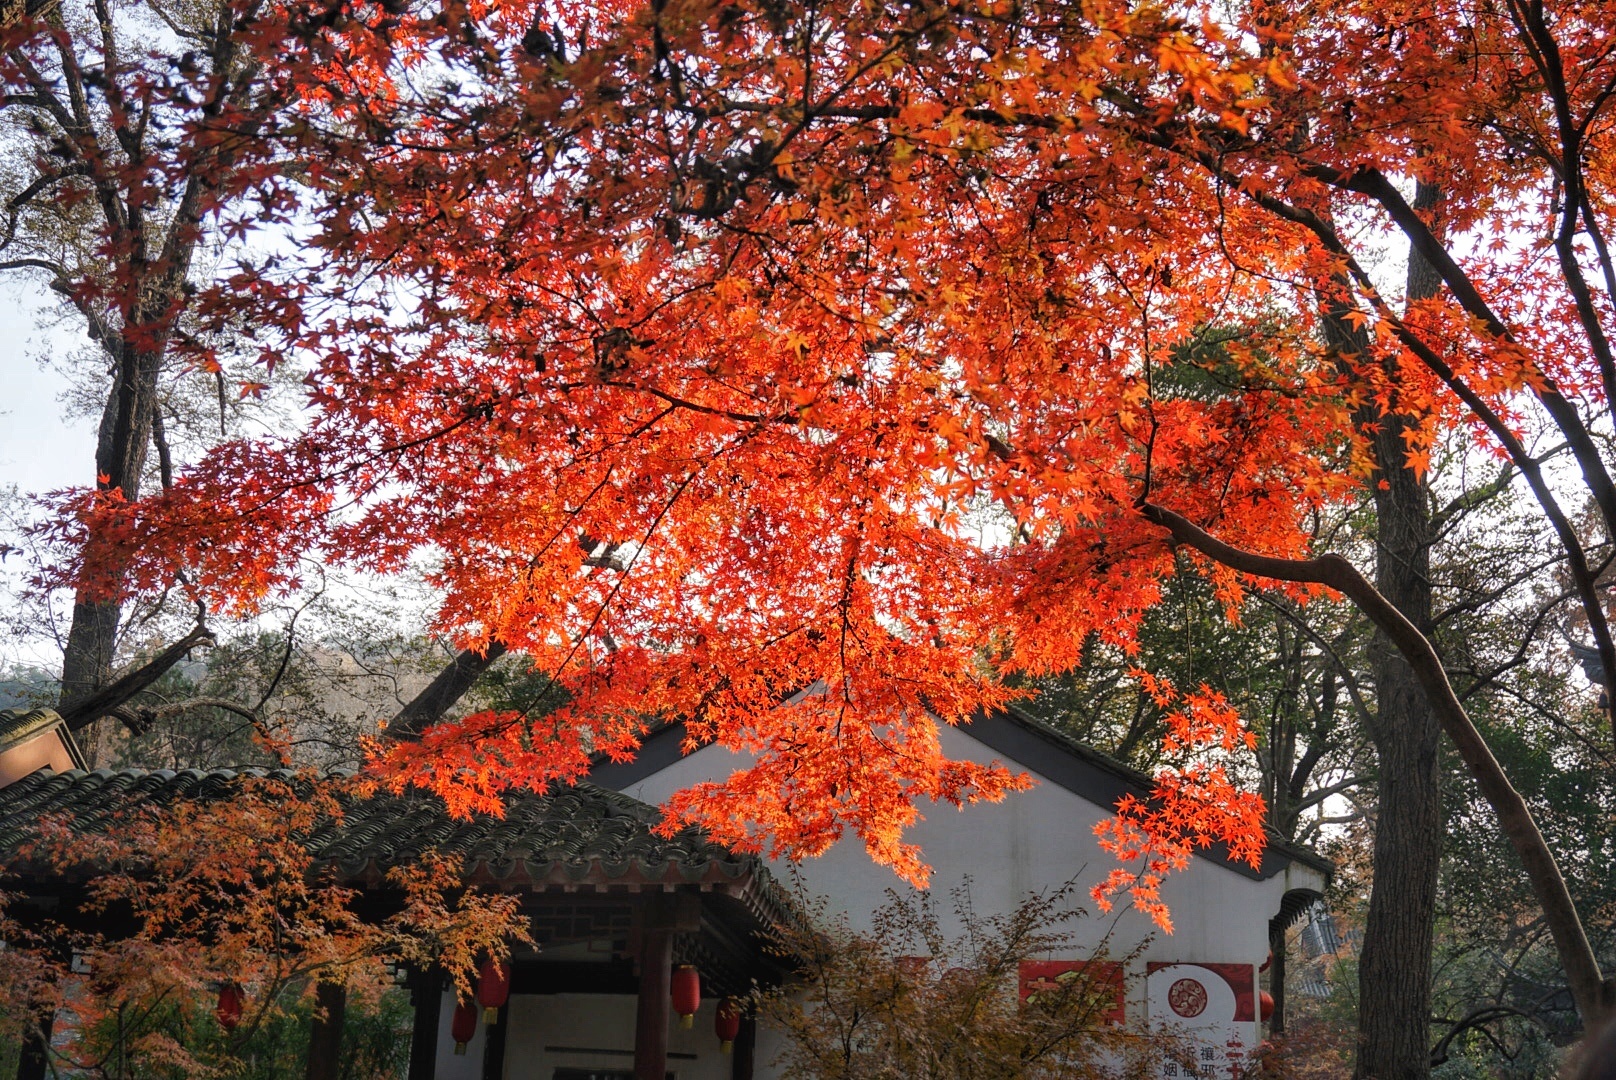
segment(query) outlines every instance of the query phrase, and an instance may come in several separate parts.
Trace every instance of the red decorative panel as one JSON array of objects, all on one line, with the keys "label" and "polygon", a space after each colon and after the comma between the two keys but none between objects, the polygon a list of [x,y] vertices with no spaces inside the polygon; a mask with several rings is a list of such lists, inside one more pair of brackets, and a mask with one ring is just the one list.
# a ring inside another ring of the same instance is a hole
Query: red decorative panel
[{"label": "red decorative panel", "polygon": [[[1181,964],[1194,964],[1219,976],[1228,984],[1235,996],[1234,1021],[1256,1021],[1257,1013],[1254,965],[1247,963],[1211,963],[1195,961],[1149,962],[1147,972]],[[1206,1006],[1206,995],[1204,989],[1199,994],[1200,1008],[1190,1012],[1184,1011],[1194,1007],[1196,995],[1188,986],[1181,992],[1176,983],[1168,992],[1168,1004],[1178,1015],[1189,1018],[1199,1014]]]},{"label": "red decorative panel", "polygon": [[1121,1024],[1125,1021],[1125,984],[1123,968],[1120,962],[1111,961],[1055,960],[1051,961],[1022,961],[1019,966],[1019,998],[1024,1002],[1033,994],[1058,988],[1058,976],[1068,972],[1082,972],[1092,969],[1092,979],[1096,987],[1110,987],[1113,1005],[1104,1015],[1108,1021]]}]

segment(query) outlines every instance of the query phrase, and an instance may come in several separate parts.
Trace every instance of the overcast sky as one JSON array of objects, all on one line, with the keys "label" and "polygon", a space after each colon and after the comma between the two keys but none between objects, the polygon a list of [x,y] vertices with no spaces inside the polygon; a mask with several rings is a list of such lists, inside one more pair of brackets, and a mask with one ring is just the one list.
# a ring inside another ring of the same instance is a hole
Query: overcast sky
[{"label": "overcast sky", "polygon": [[37,362],[75,344],[64,328],[42,329],[39,325],[41,299],[48,303],[42,282],[36,284],[9,275],[0,285],[0,486],[16,485],[20,490],[37,492],[92,482],[94,426],[88,419],[65,419],[58,397],[64,387],[61,377]]}]

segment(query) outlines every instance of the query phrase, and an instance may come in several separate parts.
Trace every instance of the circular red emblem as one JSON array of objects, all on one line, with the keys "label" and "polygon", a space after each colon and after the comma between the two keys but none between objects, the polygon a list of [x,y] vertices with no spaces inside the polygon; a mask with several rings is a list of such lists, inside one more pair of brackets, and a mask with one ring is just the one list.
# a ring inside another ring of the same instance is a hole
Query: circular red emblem
[{"label": "circular red emblem", "polygon": [[1168,1003],[1175,1013],[1184,1018],[1192,1018],[1201,1014],[1208,1005],[1208,995],[1202,984],[1193,978],[1185,978],[1177,981],[1170,987],[1167,996]]}]

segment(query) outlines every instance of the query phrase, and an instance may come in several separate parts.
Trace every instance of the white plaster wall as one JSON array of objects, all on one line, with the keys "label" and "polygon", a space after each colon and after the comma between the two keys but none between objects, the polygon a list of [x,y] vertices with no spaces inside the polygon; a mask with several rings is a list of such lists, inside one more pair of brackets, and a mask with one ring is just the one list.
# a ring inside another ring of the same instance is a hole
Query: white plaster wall
[{"label": "white plaster wall", "polygon": [[457,999],[453,991],[446,991],[442,996],[439,1012],[438,1037],[437,1045],[438,1051],[434,1080],[480,1080],[485,1042],[486,1027],[479,1018],[474,1038],[467,1044],[465,1055],[455,1055],[451,1028]]},{"label": "white plaster wall", "polygon": [[[930,888],[947,916],[949,892],[969,879],[974,906],[984,912],[1011,910],[1031,892],[1054,889],[1075,876],[1091,917],[1080,924],[1085,946],[1098,942],[1113,926],[1119,953],[1150,933],[1156,936],[1143,960],[1189,960],[1261,963],[1267,952],[1267,926],[1296,870],[1259,883],[1207,858],[1195,857],[1186,869],[1170,876],[1162,889],[1176,928],[1171,936],[1161,934],[1148,919],[1133,910],[1104,916],[1094,910],[1086,892],[1119,864],[1099,846],[1092,829],[1111,812],[1039,776],[1035,764],[1008,760],[1004,764],[1033,774],[1036,786],[995,803],[981,803],[959,810],[945,804],[921,808],[925,816],[906,837],[920,845],[933,871]],[[908,888],[890,869],[873,864],[856,837],[847,836],[821,857],[798,864],[808,890],[831,897],[858,927],[886,898],[886,890]],[[744,762],[723,748],[709,746],[624,790],[628,794],[657,806],[677,790],[704,779],[726,777]],[[943,728],[942,749],[951,757],[985,762],[1002,757],[958,728]],[[1300,868],[1316,888],[1323,885],[1311,870]],[[783,880],[788,872],[782,865],[772,864]]]}]

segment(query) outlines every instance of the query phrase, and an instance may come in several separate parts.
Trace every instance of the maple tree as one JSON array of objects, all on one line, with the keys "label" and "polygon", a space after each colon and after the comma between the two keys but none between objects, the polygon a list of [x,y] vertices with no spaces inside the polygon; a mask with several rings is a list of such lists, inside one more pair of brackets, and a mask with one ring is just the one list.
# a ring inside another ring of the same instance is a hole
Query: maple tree
[{"label": "maple tree", "polygon": [[[1603,1015],[1611,998],[1551,850],[1449,684],[1427,633],[1343,557],[1313,554],[1305,521],[1332,503],[1424,471],[1438,434],[1459,427],[1517,470],[1547,520],[1609,678],[1616,659],[1597,589],[1616,502],[1602,442],[1616,371],[1608,339],[1616,272],[1607,250],[1612,13],[1599,4],[1464,6],[1439,2],[1199,5],[936,2],[890,5],[619,2],[346,8],[287,31],[322,59],[294,70],[301,97],[262,154],[295,144],[312,221],[307,260],[257,267],[205,292],[208,312],[257,327],[263,364],[306,358],[307,431],[220,447],[161,495],[136,503],[84,496],[63,508],[57,536],[83,554],[66,570],[84,589],[154,591],[175,586],[235,611],[296,585],[302,555],[391,574],[422,563],[443,598],[436,625],[478,654],[520,651],[571,695],[559,712],[477,714],[384,750],[389,777],[434,788],[458,809],[491,807],[505,787],[579,777],[595,752],[624,757],[659,717],[684,717],[691,747],[713,740],[757,756],[754,766],[673,799],[669,825],[692,821],[737,845],[811,856],[850,829],[876,857],[919,879],[922,857],[901,839],[920,801],[995,798],[1023,782],[1006,771],[943,759],[935,730],[1014,696],[1000,674],[1065,671],[1091,639],[1126,649],[1184,548],[1230,609],[1256,584],[1302,600],[1334,589],[1354,601],[1400,651],[1527,869],[1585,1020]],[[1213,770],[1168,774],[1161,817],[1134,818],[1148,841],[1256,840],[1238,792]],[[1365,261],[1387,234],[1403,237],[1441,283],[1396,307]],[[1207,388],[1162,379],[1173,358],[1215,336],[1222,345]],[[1580,483],[1600,524],[1580,529],[1565,504]],[[1407,190],[1439,190],[1441,222]]]},{"label": "maple tree", "polygon": [[[120,1076],[152,1070],[187,1076],[228,1075],[259,1029],[284,1017],[325,982],[372,1004],[393,981],[387,965],[444,966],[468,995],[479,955],[504,952],[528,935],[517,897],[467,889],[453,860],[429,857],[390,872],[387,883],[397,899],[388,912],[361,911],[361,889],[338,880],[310,846],[310,837],[342,819],[347,782],[332,778],[243,777],[224,797],[135,806],[94,824],[49,818],[7,859],[6,875],[25,878],[45,867],[55,879],[81,882],[75,901],[45,915],[22,894],[0,897],[0,932],[7,944],[7,962],[0,974],[0,1001],[13,1036],[27,1036],[34,1017],[57,1015],[62,1037],[51,1041],[52,1068]],[[224,984],[240,987],[242,1004],[237,1023],[222,1031],[197,1019],[211,1010]]]},{"label": "maple tree", "polygon": [[[271,3],[67,2],[5,4],[0,15],[0,272],[46,286],[59,326],[83,332],[79,347],[66,335],[52,343],[51,367],[70,384],[62,396],[67,414],[86,413],[100,421],[83,476],[107,499],[128,501],[171,484],[193,458],[242,431],[293,427],[297,402],[269,393],[298,381],[290,367],[266,376],[239,343],[253,340],[254,322],[201,319],[198,291],[225,270],[246,273],[285,236],[265,240],[265,228],[284,231],[297,216],[299,163],[293,151],[310,120],[299,108],[314,71],[342,46],[324,33],[343,19],[340,6],[292,8]],[[46,581],[8,613],[24,636],[52,640],[64,657],[55,705],[84,744],[90,764],[108,764],[121,753],[113,719],[136,735],[180,721],[212,731],[225,727],[286,730],[285,690],[304,676],[295,625],[319,600],[319,587],[285,605],[283,643],[255,687],[241,680],[177,698],[173,665],[216,643],[220,662],[246,639],[261,642],[267,619],[242,627],[194,592],[135,594],[117,588],[123,571],[110,553],[101,585],[88,589],[71,580]],[[58,557],[47,532],[8,536],[4,552],[32,562]],[[431,722],[465,690],[436,691],[405,706],[417,723]],[[55,504],[23,495],[7,505],[7,518],[34,521]],[[326,623],[324,646],[345,647]],[[72,542],[99,547],[94,529]],[[8,532],[26,534],[25,526],[8,519]]]}]

